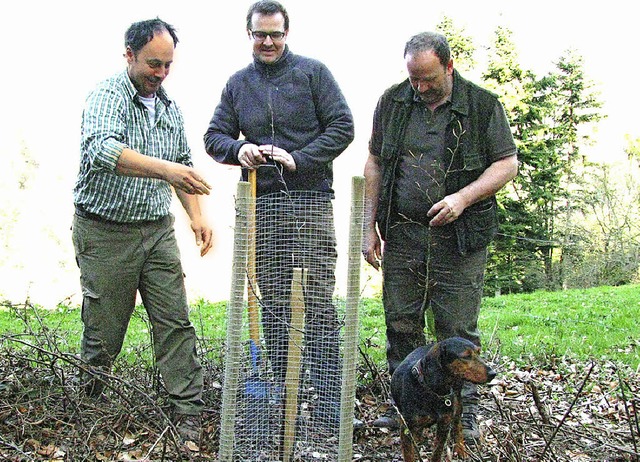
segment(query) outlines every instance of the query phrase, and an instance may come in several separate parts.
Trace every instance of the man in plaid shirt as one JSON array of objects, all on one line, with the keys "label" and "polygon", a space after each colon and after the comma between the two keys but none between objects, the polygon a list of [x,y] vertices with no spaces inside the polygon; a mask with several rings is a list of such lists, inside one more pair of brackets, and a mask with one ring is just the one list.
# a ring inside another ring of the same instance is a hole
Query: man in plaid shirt
[{"label": "man in plaid shirt", "polygon": [[84,326],[81,344],[81,357],[91,367],[84,373],[87,394],[98,397],[104,390],[104,372],[109,370],[120,351],[139,292],[152,326],[154,352],[170,401],[176,427],[184,440],[198,441],[202,407],[202,369],[197,356],[195,331],[189,319],[184,277],[170,211],[173,187],[191,221],[191,226],[203,256],[212,246],[212,231],[201,215],[198,195],[209,193],[210,187],[194,169],[186,140],[182,114],[176,103],[169,98],[161,85],[168,74],[178,40],[174,28],[159,18],[131,24],[125,35],[126,70],[100,83],[87,99],[82,119],[80,168],[74,191],[75,212],[72,235],[83,291],[82,319]]}]

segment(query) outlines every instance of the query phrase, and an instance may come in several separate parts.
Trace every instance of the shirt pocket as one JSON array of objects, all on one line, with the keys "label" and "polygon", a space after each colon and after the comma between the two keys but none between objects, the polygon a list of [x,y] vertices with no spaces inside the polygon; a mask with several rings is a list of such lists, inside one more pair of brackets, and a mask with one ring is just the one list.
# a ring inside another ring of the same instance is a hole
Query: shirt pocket
[{"label": "shirt pocket", "polygon": [[484,156],[478,151],[471,151],[473,152],[468,152],[464,154],[464,171],[473,171],[483,169],[483,171],[486,167],[485,165]]},{"label": "shirt pocket", "polygon": [[382,144],[380,154],[381,159],[388,162],[394,158],[397,152],[398,145],[397,142],[385,139]]}]

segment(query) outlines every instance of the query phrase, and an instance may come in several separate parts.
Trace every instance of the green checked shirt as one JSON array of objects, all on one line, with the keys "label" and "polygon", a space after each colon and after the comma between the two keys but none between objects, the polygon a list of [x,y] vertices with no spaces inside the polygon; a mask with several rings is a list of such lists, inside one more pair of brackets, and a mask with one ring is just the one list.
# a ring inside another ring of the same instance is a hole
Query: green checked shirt
[{"label": "green checked shirt", "polygon": [[169,214],[172,192],[170,184],[164,180],[123,176],[116,173],[116,165],[123,149],[128,148],[146,155],[192,166],[191,155],[185,136],[183,116],[176,103],[170,100],[162,87],[157,93],[155,121],[152,125],[148,111],[139,98],[126,70],[98,84],[95,90],[88,96],[82,117],[81,132],[81,155],[79,172],[74,190],[74,202],[76,207],[111,221],[125,223],[159,219]]}]

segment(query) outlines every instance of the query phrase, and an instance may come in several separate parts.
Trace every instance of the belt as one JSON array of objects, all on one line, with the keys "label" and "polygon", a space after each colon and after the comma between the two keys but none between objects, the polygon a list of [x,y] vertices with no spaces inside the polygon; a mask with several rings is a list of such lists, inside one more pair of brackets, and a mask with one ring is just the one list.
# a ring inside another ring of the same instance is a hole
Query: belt
[{"label": "belt", "polygon": [[91,212],[89,212],[78,206],[75,206],[75,215],[82,218],[106,224],[124,226],[122,225],[131,226],[141,226],[154,223],[164,218],[164,217],[154,220],[148,220],[129,222],[121,222],[110,220],[99,215]]}]

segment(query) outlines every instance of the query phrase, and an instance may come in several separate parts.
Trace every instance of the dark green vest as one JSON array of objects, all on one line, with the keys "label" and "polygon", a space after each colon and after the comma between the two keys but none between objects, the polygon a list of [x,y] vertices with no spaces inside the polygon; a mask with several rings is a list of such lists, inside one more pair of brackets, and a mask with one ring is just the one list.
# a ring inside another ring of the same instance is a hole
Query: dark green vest
[{"label": "dark green vest", "polygon": [[[495,95],[463,78],[454,69],[454,83],[452,93],[451,119],[446,130],[445,143],[449,157],[444,165],[451,165],[445,181],[446,195],[452,194],[474,181],[489,167],[487,132],[488,124],[498,100]],[[399,219],[392,208],[395,183],[396,170],[404,141],[405,131],[413,102],[414,92],[408,79],[389,89],[382,97],[380,103],[383,132],[383,139],[380,158],[381,162],[381,186],[376,219],[383,239],[385,239],[389,226]],[[496,197],[490,197],[467,208],[454,223],[458,244],[458,250],[462,254],[485,247],[495,236],[498,229]]]}]

